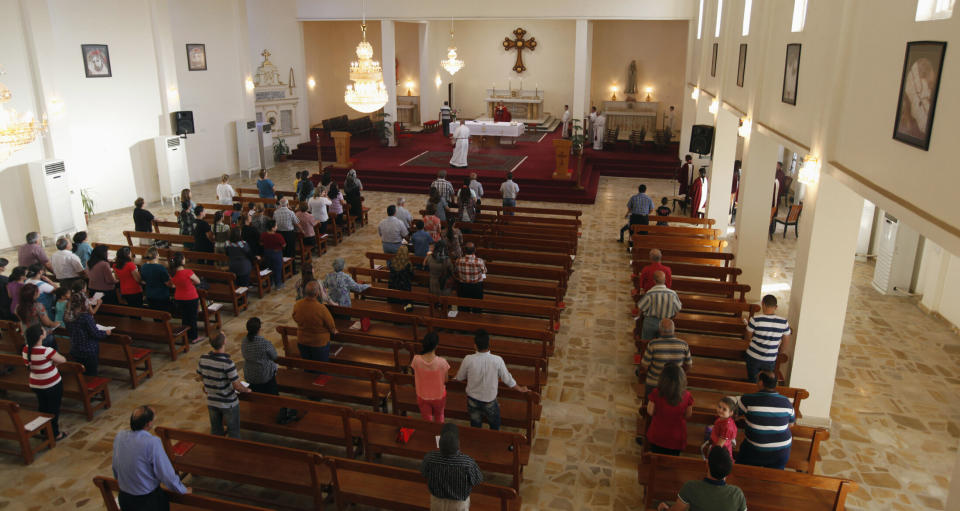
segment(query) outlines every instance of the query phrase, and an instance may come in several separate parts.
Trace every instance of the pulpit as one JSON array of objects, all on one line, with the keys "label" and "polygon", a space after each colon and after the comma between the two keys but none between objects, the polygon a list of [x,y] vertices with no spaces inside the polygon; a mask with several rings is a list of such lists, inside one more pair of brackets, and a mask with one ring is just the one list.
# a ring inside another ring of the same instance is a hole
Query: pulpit
[{"label": "pulpit", "polygon": [[552,175],[552,179],[563,180],[568,180],[571,176],[571,171],[569,167],[572,141],[568,139],[553,139],[555,154],[555,169]]},{"label": "pulpit", "polygon": [[331,136],[334,140],[334,144],[336,153],[337,160],[333,167],[343,169],[348,169],[352,168],[352,161],[350,157],[350,142],[351,136],[350,132],[338,131],[331,132]]}]

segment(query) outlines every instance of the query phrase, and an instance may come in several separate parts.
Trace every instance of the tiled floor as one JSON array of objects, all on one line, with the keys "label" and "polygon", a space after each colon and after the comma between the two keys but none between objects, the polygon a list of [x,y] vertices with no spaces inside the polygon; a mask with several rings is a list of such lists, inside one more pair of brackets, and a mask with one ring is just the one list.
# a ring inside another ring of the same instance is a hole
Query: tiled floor
[{"label": "tiled floor", "polygon": [[[632,350],[628,257],[614,240],[627,201],[639,179],[603,178],[595,205],[585,206],[580,252],[570,284],[555,356],[550,361],[549,383],[544,394],[544,410],[521,492],[527,510],[636,510],[642,496],[635,479],[640,450],[633,441],[637,402],[632,393]],[[833,432],[823,447],[823,473],[854,478],[862,487],[848,499],[852,509],[942,509],[960,431],[960,379],[956,378],[960,341],[947,325],[924,314],[908,299],[878,296],[870,287],[871,265],[857,263],[834,396]],[[123,383],[112,384],[113,408],[98,414],[92,423],[70,414],[63,421],[71,437],[26,468],[7,455],[0,458],[0,509],[103,509],[91,481],[94,475],[109,475],[111,443],[115,432],[125,426],[132,407],[149,402],[158,408],[160,425],[204,431],[208,426],[202,393],[191,375],[202,349],[199,345],[173,364],[162,354],[155,355],[155,376],[133,392]],[[252,298],[250,310],[239,319],[225,315],[229,351],[239,358],[238,340],[247,317],[258,314],[270,332],[276,324],[291,323],[292,288],[259,300]],[[345,257],[350,265],[366,265],[360,254],[380,247],[374,227],[366,227],[314,263],[324,273],[334,257]],[[795,241],[776,237],[769,247],[765,285],[789,284],[793,274]],[[132,225],[128,211],[95,218],[90,229],[91,240],[122,242],[120,231]],[[366,196],[374,225],[395,195],[368,191]],[[293,171],[306,167],[306,162],[292,162],[272,174],[281,189],[291,188]],[[212,201],[214,184],[194,187],[195,198]],[[670,182],[647,182],[657,198],[669,190]],[[426,196],[407,197],[410,208],[420,208]],[[154,208],[159,217],[172,217],[172,211]],[[790,291],[777,291],[785,302]],[[15,260],[10,250],[0,255]]]}]

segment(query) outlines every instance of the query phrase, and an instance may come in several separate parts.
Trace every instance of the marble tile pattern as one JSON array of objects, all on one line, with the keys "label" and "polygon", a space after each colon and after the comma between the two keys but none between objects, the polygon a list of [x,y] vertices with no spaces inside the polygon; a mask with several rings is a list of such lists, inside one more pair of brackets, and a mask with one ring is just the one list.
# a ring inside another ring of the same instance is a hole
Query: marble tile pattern
[{"label": "marble tile pattern", "polygon": [[[585,205],[580,249],[569,288],[555,355],[550,361],[549,385],[544,389],[544,409],[521,489],[525,510],[637,510],[643,494],[635,479],[640,450],[633,440],[638,402],[631,391],[633,346],[628,256],[614,238],[623,221],[624,206],[640,179],[602,178],[596,204]],[[849,499],[850,509],[942,509],[960,431],[958,423],[960,340],[946,324],[922,313],[911,299],[879,296],[869,285],[873,266],[859,262],[855,271],[834,396],[832,437],[822,448],[822,473],[851,478],[862,485]],[[0,510],[103,509],[101,500],[91,481],[94,475],[110,475],[112,441],[116,431],[126,427],[132,407],[148,403],[156,406],[160,425],[204,431],[209,427],[203,394],[192,376],[204,347],[198,345],[175,363],[162,353],[154,354],[154,376],[134,391],[124,381],[111,384],[113,407],[87,422],[77,415],[65,415],[62,426],[71,436],[26,468],[12,456],[0,455]],[[239,318],[224,315],[229,352],[239,361],[239,342],[247,318],[255,314],[263,319],[268,337],[279,346],[274,326],[289,323],[294,291],[291,285],[260,300],[252,297],[250,309]],[[366,265],[362,252],[380,249],[375,227],[396,194],[366,192],[372,223],[314,262],[317,271],[325,273],[334,257],[344,257],[350,265]],[[765,285],[791,283],[796,243],[790,233],[787,240],[776,235],[768,250]],[[89,230],[92,241],[123,242],[120,231],[133,227],[128,210],[95,216]],[[287,162],[270,174],[280,189],[291,189],[294,172],[317,164],[305,162]],[[218,489],[296,504],[297,499],[282,497],[271,491],[220,484]],[[213,201],[215,182],[193,187],[196,201]],[[655,199],[672,191],[669,181],[646,181]],[[317,447],[246,432],[244,437],[306,448]],[[159,217],[173,218],[173,210],[155,204],[150,208]],[[423,206],[427,196],[407,196],[411,209]],[[789,290],[776,292],[786,309]],[[234,177],[234,186],[251,187],[251,182]],[[14,249],[0,252],[0,256],[16,261]],[[416,462],[386,459],[390,462],[415,468]],[[558,207],[554,204],[522,202],[522,205]],[[122,378],[122,374],[106,368],[103,373]],[[319,451],[337,454],[327,446]]]}]

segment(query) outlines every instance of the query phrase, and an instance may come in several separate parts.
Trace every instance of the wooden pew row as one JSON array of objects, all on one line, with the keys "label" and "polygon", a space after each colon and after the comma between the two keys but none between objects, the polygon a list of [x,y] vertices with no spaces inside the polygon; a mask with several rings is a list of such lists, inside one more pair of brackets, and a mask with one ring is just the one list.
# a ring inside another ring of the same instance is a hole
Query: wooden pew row
[{"label": "wooden pew row", "polygon": [[[94,413],[101,409],[109,409],[111,405],[110,395],[108,385],[111,379],[103,377],[85,377],[83,373],[84,369],[81,364],[74,362],[67,362],[57,366],[60,373],[63,385],[63,400],[79,402],[80,406],[79,410],[74,407],[62,407],[63,412],[84,414],[89,422],[93,419]],[[29,384],[29,371],[21,355],[0,354],[0,366],[6,366],[12,370],[0,377],[0,389],[33,394]]]},{"label": "wooden pew row", "polygon": [[573,258],[565,254],[532,251],[523,249],[504,249],[477,247],[476,253],[478,257],[482,258],[487,262],[511,262],[543,266],[557,266],[563,268],[568,274],[572,272]]},{"label": "wooden pew row", "polygon": [[653,217],[651,217],[651,224],[647,225],[633,225],[631,228],[631,237],[635,236],[642,232],[655,236],[677,236],[697,239],[702,238],[710,240],[717,240],[721,234],[718,229],[688,226],[659,226],[652,222]]},{"label": "wooden pew row", "polygon": [[96,321],[101,325],[114,327],[113,334],[130,336],[133,340],[167,345],[172,360],[176,360],[179,354],[188,352],[190,344],[187,338],[188,327],[182,325],[178,325],[171,322],[172,317],[170,313],[151,309],[102,304],[95,315]]},{"label": "wooden pew row", "polygon": [[[551,208],[529,207],[506,207],[489,204],[485,204],[480,207],[480,212],[492,212],[499,216],[511,216],[503,213],[512,213],[517,217],[531,217],[541,219],[547,219],[551,217],[562,217],[559,219],[574,219],[579,222],[583,210],[573,209]],[[542,218],[537,215],[542,215]]]},{"label": "wooden pew row", "polygon": [[[715,404],[723,397],[727,396],[753,393],[758,391],[755,383],[707,378],[694,375],[687,376],[688,389],[695,399],[694,413],[715,414]],[[776,390],[780,394],[786,397],[792,402],[797,419],[802,418],[801,405],[803,400],[809,398],[809,393],[806,389],[790,387],[783,385],[779,385]],[[645,401],[645,394],[642,378],[635,388],[637,394],[641,401]]]},{"label": "wooden pew row", "polygon": [[[678,337],[687,342],[692,355],[696,357],[731,360],[736,361],[743,361],[744,354],[750,343],[742,338],[689,333],[680,333]],[[637,353],[643,353],[649,340],[636,339]],[[778,372],[780,365],[788,360],[787,354],[780,353],[776,364]]]},{"label": "wooden pew row", "polygon": [[708,252],[720,252],[729,245],[726,240],[701,238],[695,238],[682,236],[660,235],[649,234],[647,235],[634,235],[630,238],[633,245],[632,253],[635,255],[646,250],[647,254],[651,248],[658,248],[681,249],[689,251]]},{"label": "wooden pew row", "polygon": [[492,224],[476,223],[464,224],[459,222],[455,225],[462,230],[467,229],[473,234],[478,234],[486,236],[513,237],[518,237],[530,240],[537,239],[552,242],[557,241],[569,243],[576,247],[580,236],[576,229],[543,227],[539,225],[509,224]]},{"label": "wooden pew row", "polygon": [[[717,280],[721,282],[736,283],[738,278],[743,273],[740,268],[711,264],[705,264],[667,261],[664,265],[670,268],[672,277],[688,277]],[[631,277],[633,281],[635,289],[640,289],[640,274],[645,266],[651,263],[649,262],[632,261],[632,266],[634,271]]]},{"label": "wooden pew row", "polygon": [[[484,260],[488,271],[487,275],[520,278],[526,280],[542,280],[556,283],[565,294],[569,272],[561,267],[557,267]],[[393,258],[393,254],[374,252],[365,253],[371,269],[376,269],[378,264],[385,268],[388,261]],[[411,255],[410,260],[417,267],[422,267],[424,258]]]},{"label": "wooden pew row", "polygon": [[[857,489],[857,484],[851,480],[794,472],[741,465],[734,465],[732,473],[727,479],[727,483],[741,488],[752,511],[776,511],[793,510],[816,511],[841,511],[845,509],[846,496]],[[651,454],[644,454],[643,462],[638,469],[638,482],[645,487],[644,510],[655,511],[657,501],[674,501],[682,485],[687,481],[703,479],[705,472],[705,463],[699,459]]]},{"label": "wooden pew row", "polygon": [[[52,449],[56,446],[56,440],[53,434],[52,424],[49,420],[35,430],[27,430],[25,425],[39,418],[45,418],[52,419],[53,415],[24,409],[16,402],[5,400],[0,400],[0,439],[16,443],[17,448],[13,449],[5,447],[0,448],[0,452],[20,457],[26,465],[32,464],[38,452],[45,448]],[[36,436],[36,433],[43,433],[41,437]]]},{"label": "wooden pew row", "polygon": [[[352,459],[355,455],[354,439],[360,436],[361,429],[360,422],[353,409],[347,406],[290,397],[251,392],[239,394],[240,427],[244,430],[250,430],[288,438],[293,438],[330,445],[343,449],[345,456]],[[298,410],[297,420],[282,425],[276,420],[283,408]]]},{"label": "wooden pew row", "polygon": [[531,243],[523,238],[511,237],[487,236],[472,234],[464,234],[463,237],[464,242],[472,242],[478,247],[506,250],[517,250],[558,254],[564,254],[568,256],[572,256],[576,254],[576,248],[572,243],[560,241],[554,241],[550,243]]},{"label": "wooden pew row", "polygon": [[370,406],[374,411],[385,410],[390,391],[389,386],[380,382],[384,380],[383,372],[374,369],[330,362],[320,362],[301,358],[281,357],[276,361],[280,367],[276,376],[279,391],[312,399],[317,398]]},{"label": "wooden pew row", "polygon": [[[182,495],[168,489],[164,489],[171,511],[217,511],[228,509],[239,511],[269,511],[270,508],[253,506],[236,502],[192,494]],[[92,480],[100,491],[106,511],[121,511],[118,503],[119,485],[115,479],[98,476]]]},{"label": "wooden pew row", "polygon": [[[547,369],[548,363],[546,359],[501,353],[497,353],[505,363],[518,384],[526,386],[535,392],[541,393],[542,387],[547,384],[548,373]],[[455,377],[462,361],[466,356],[476,352],[475,349],[466,349],[449,346],[442,346],[437,348],[437,354],[445,358],[451,366],[450,377]],[[407,353],[404,358],[412,360],[413,354],[420,354],[420,344],[409,342],[404,345]]]},{"label": "wooden pew row", "polygon": [[[260,198],[258,189],[247,188],[237,188],[238,197],[237,200],[245,205],[251,202],[267,204],[276,204],[278,199],[272,199]],[[348,234],[355,232],[351,225],[355,222],[362,226],[369,223],[369,207],[362,207],[362,215],[358,218],[352,217],[346,207],[344,212],[347,214],[348,222],[351,226]],[[297,195],[294,191],[276,190],[274,190],[275,195],[287,198],[292,209],[299,205],[299,201],[296,199]],[[361,201],[365,200],[361,196]]]},{"label": "wooden pew row", "polygon": [[662,263],[669,266],[678,263],[730,267],[734,258],[733,253],[696,250],[686,250],[682,248],[659,247],[651,244],[641,243],[635,243],[632,253],[632,262],[637,274],[644,265],[649,264],[649,250],[656,248],[662,251]]},{"label": "wooden pew row", "polygon": [[656,216],[650,215],[650,223],[655,223],[659,221],[664,221],[673,224],[677,223],[686,225],[703,226],[710,227],[715,225],[715,220],[708,218],[700,218],[685,216]]}]

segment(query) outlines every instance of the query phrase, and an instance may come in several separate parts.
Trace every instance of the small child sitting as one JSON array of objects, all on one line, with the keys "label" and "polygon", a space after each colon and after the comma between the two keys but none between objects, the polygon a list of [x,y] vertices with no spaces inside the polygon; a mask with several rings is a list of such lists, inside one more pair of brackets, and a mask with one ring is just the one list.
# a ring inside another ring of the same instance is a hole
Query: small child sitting
[{"label": "small child sitting", "polygon": [[72,294],[71,289],[66,286],[61,286],[55,290],[55,296],[56,300],[55,305],[55,316],[54,321],[64,325],[64,314],[70,302]]},{"label": "small child sitting", "polygon": [[701,447],[701,451],[705,459],[708,452],[712,446],[719,446],[725,448],[733,458],[733,446],[736,442],[738,429],[733,418],[734,413],[737,407],[736,402],[732,397],[723,397],[718,402],[716,406],[716,410],[718,417],[712,426],[705,427],[704,436],[705,440]]},{"label": "small child sitting", "polygon": [[[665,217],[670,216],[672,211],[667,205],[668,201],[668,197],[663,197],[661,200],[661,205],[657,208],[656,212],[657,216]],[[656,225],[661,226],[665,226],[669,224],[665,221],[657,221]]]}]

